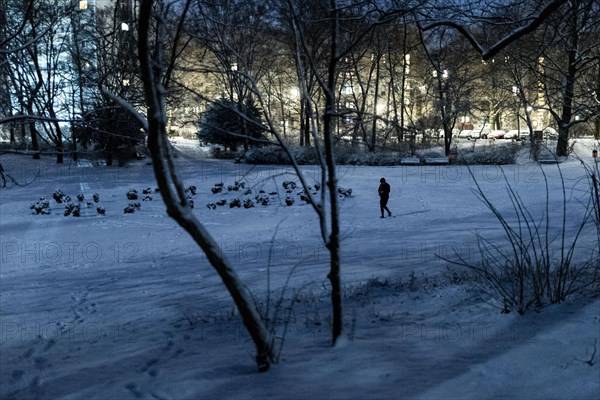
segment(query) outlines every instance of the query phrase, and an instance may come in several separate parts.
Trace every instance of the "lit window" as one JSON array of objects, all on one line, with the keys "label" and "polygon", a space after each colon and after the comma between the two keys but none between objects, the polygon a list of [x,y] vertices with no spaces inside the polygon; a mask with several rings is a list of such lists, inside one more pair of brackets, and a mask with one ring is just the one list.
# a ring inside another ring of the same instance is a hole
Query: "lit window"
[{"label": "lit window", "polygon": [[121,30],[124,31],[129,31],[129,27],[127,23],[123,22],[121,24]]},{"label": "lit window", "polygon": [[79,3],[79,8],[80,10],[84,10],[88,9],[88,1],[86,0],[81,0]]}]

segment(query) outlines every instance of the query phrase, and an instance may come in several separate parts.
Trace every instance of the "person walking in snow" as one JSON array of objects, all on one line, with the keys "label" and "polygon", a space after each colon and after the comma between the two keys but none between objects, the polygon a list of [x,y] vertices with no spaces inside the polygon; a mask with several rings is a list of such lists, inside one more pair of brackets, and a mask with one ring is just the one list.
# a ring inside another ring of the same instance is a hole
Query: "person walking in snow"
[{"label": "person walking in snow", "polygon": [[378,191],[380,198],[380,202],[381,218],[384,218],[384,211],[387,211],[389,216],[391,217],[391,211],[387,208],[387,204],[389,199],[390,189],[391,191],[390,185],[386,182],[385,178],[381,178],[380,181],[380,185]]}]

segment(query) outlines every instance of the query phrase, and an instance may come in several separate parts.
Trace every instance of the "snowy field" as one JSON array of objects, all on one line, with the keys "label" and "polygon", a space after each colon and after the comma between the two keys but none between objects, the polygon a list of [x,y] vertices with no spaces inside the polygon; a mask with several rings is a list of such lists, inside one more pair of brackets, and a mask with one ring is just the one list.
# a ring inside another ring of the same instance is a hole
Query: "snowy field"
[{"label": "snowy field", "polygon": [[[151,193],[152,200],[143,201],[142,189],[156,187],[148,160],[135,161],[122,168],[98,166],[85,162],[56,165],[48,155],[37,162],[26,156],[6,154],[0,157],[4,169],[22,185],[0,190],[1,237],[0,242],[0,398],[7,399],[558,399],[600,399],[600,298],[589,294],[576,294],[567,302],[535,312],[502,314],[460,270],[437,257],[452,257],[455,251],[468,260],[477,260],[476,232],[504,247],[502,231],[489,210],[473,195],[474,183],[465,166],[339,167],[340,185],[353,191],[341,201],[345,325],[344,340],[334,348],[330,346],[327,258],[313,210],[294,193],[295,203],[286,207],[282,181],[297,180],[287,167],[249,165],[206,159],[193,142],[179,141],[177,164],[186,186],[196,185],[194,213],[204,222],[260,304],[286,293],[281,317],[289,316],[281,360],[266,373],[258,373],[253,359],[254,349],[218,277],[188,235],[167,216],[159,194]],[[508,180],[534,214],[545,209],[545,185],[539,165],[525,162],[502,168]],[[577,228],[589,185],[581,162],[573,158],[560,164],[567,188],[569,232]],[[479,165],[472,171],[485,192],[508,217],[511,209],[500,167]],[[561,224],[562,194],[557,166],[542,165],[549,179],[552,230]],[[263,189],[271,204],[248,209],[225,206],[210,210],[205,204],[254,196]],[[379,219],[377,187],[382,176],[393,186],[389,204],[394,218]],[[80,217],[63,216],[64,207],[51,197],[57,189],[77,202],[76,194],[85,194]],[[597,244],[593,226],[581,238],[576,260],[587,260]],[[29,206],[43,196],[50,200],[50,215],[34,215]],[[129,189],[138,190],[140,209],[124,215]],[[591,165],[592,142],[575,145],[582,160]],[[320,176],[315,167],[304,167],[310,185]],[[245,181],[246,187],[236,192],[226,189],[236,181]],[[222,181],[223,193],[213,194],[211,188]],[[96,206],[104,207],[106,215],[97,215]],[[91,200],[94,192],[100,196],[97,204]],[[285,323],[278,321],[279,334]]]}]

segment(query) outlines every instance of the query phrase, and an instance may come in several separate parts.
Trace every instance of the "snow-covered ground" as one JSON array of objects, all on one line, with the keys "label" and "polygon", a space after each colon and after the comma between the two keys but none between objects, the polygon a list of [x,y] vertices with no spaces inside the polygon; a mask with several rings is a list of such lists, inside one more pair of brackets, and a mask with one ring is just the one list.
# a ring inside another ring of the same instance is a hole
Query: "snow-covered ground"
[{"label": "snow-covered ground", "polygon": [[[327,258],[313,210],[294,193],[295,205],[285,206],[282,181],[296,180],[288,167],[246,165],[208,159],[194,142],[177,141],[177,165],[186,185],[197,186],[194,212],[204,222],[260,304],[286,293],[280,317],[289,316],[281,360],[267,373],[258,373],[253,359],[254,349],[219,279],[191,239],[167,216],[159,194],[151,193],[153,200],[143,201],[142,189],[155,187],[152,169],[144,159],[123,167],[95,167],[86,162],[57,165],[48,156],[38,162],[19,155],[1,155],[3,169],[22,185],[1,189],[0,288],[0,399],[195,399],[408,398],[431,399],[600,399],[600,310],[600,299],[589,294],[573,295],[569,301],[535,312],[502,314],[495,303],[483,301],[476,285],[457,277],[459,272],[437,256],[452,257],[455,250],[468,260],[477,260],[476,232],[504,247],[502,232],[492,214],[473,194],[474,182],[465,166],[339,167],[340,186],[354,190],[341,203],[345,324],[344,339],[335,347],[330,346]],[[545,184],[538,165],[526,162],[501,169],[533,213],[545,210]],[[579,223],[588,182],[580,161],[571,159],[561,163],[569,205],[568,225],[571,231]],[[474,176],[501,211],[509,215],[511,209],[500,167],[480,166],[473,169]],[[96,192],[107,215],[96,215],[96,205],[82,209],[80,218],[63,216],[64,207],[51,198],[57,188],[74,199],[81,192],[89,202]],[[562,218],[562,192],[557,166],[543,165],[549,180],[553,230]],[[255,196],[263,189],[272,204],[253,208],[205,207],[210,202]],[[379,219],[377,189],[380,176],[392,184],[390,203],[394,218]],[[581,239],[577,259],[587,260],[597,243],[592,226]],[[51,215],[32,215],[29,205],[44,195],[51,203]],[[141,208],[132,214],[123,214],[130,188],[139,191]],[[583,161],[591,164],[591,142],[575,146]],[[310,183],[318,182],[319,174],[315,167],[303,168]],[[226,186],[244,180],[246,189],[230,193]],[[222,181],[224,192],[214,195],[210,188]],[[286,324],[277,322],[279,334]]]}]

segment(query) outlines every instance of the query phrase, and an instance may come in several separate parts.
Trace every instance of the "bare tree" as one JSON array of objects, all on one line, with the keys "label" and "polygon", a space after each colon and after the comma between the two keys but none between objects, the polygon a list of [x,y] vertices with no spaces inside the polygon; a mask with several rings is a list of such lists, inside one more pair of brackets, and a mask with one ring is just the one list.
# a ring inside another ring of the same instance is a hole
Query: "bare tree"
[{"label": "bare tree", "polygon": [[[322,100],[322,93],[318,77],[324,69],[329,52],[330,28],[324,21],[328,19],[327,10],[327,4],[319,0],[303,0],[292,2],[281,2],[279,6],[280,17],[283,22],[285,32],[282,36],[282,40],[288,48],[293,62],[297,82],[301,82],[304,87],[300,91],[299,105],[300,133],[299,142],[300,146],[311,146],[313,137],[312,133],[313,125],[320,126],[319,109],[315,109],[315,105],[310,103],[313,100]],[[298,37],[294,32],[302,31],[302,38],[303,46],[299,47]],[[292,5],[296,11],[290,12]],[[303,18],[294,18],[298,14]]]},{"label": "bare tree", "polygon": [[[151,0],[143,0],[140,9],[138,50],[147,106],[148,145],[152,158],[154,171],[168,214],[178,222],[191,236],[206,255],[209,261],[221,278],[235,303],[246,327],[256,346],[256,360],[259,370],[267,371],[273,359],[272,340],[254,305],[251,297],[237,276],[230,262],[225,259],[216,242],[200,221],[192,213],[187,201],[182,183],[173,164],[166,134],[166,114],[164,100],[162,53],[159,42],[150,40],[152,17],[155,3]],[[159,15],[156,28],[159,36],[162,28]]]},{"label": "bare tree", "polygon": [[70,42],[68,22],[69,8],[62,2],[34,2],[25,1],[20,10],[16,8],[13,18],[24,21],[19,31],[12,36],[11,44],[12,49],[8,56],[12,99],[16,102],[13,107],[18,105],[19,109],[13,111],[12,121],[18,120],[26,123],[29,129],[34,158],[39,158],[41,140],[55,150],[57,163],[62,163],[64,156],[64,144],[65,136],[61,122],[68,122],[66,112],[68,105],[65,100],[64,92],[68,86],[69,74],[64,58]]},{"label": "bare tree", "polygon": [[[415,18],[420,29],[424,31],[432,30],[442,26],[448,27],[455,30],[465,37],[484,60],[490,60],[510,44],[536,30],[550,17],[559,12],[559,10],[569,0],[552,0],[545,2],[538,2],[518,1],[513,4],[507,4],[503,2],[466,2],[455,0],[436,0],[415,9]],[[514,18],[505,18],[502,14],[506,8],[513,8],[519,7],[520,14]],[[485,30],[493,30],[493,34],[484,35],[484,41],[471,28],[483,26]],[[494,21],[494,25],[490,25],[489,21]]]},{"label": "bare tree", "polygon": [[544,107],[550,114],[558,127],[558,139],[556,151],[557,156],[567,156],[571,128],[594,118],[594,93],[590,89],[594,84],[600,64],[600,35],[597,22],[600,17],[600,3],[596,0],[579,0],[566,3],[561,14],[547,20],[546,28],[541,35],[540,52],[531,69],[538,75],[541,83],[540,94],[544,99]]},{"label": "bare tree", "polygon": [[[332,341],[334,345],[341,335],[343,327],[343,315],[340,246],[340,221],[338,197],[338,182],[334,146],[335,128],[341,116],[337,101],[340,75],[344,71],[343,62],[358,45],[378,26],[382,26],[394,19],[398,11],[391,14],[379,9],[375,3],[367,2],[357,4],[352,2],[332,0],[326,5],[322,3],[319,22],[330,29],[324,41],[330,48],[322,54],[322,60],[313,59],[313,49],[309,40],[310,26],[302,12],[306,4],[303,0],[287,0],[283,10],[289,22],[294,45],[293,52],[298,71],[311,71],[311,74],[299,74],[299,83],[301,94],[311,118],[311,133],[321,168],[321,178],[327,190],[322,191],[320,202],[311,197],[311,203],[319,218],[321,235],[330,257],[328,278],[331,285],[332,323]],[[309,77],[315,77],[323,99],[315,98],[309,89]],[[315,118],[315,108],[321,108],[320,118],[321,126],[318,130]],[[294,164],[297,172],[301,175],[298,166]]]},{"label": "bare tree", "polygon": [[[270,45],[271,37],[270,33],[273,28],[273,20],[270,2],[239,0],[229,0],[218,3],[210,1],[196,0],[190,10],[193,15],[191,19],[194,24],[193,29],[189,23],[187,33],[192,35],[195,41],[210,52],[216,65],[206,66],[205,69],[211,71],[222,83],[224,97],[235,103],[238,109],[244,109],[250,106],[254,100],[248,88],[252,87],[249,81],[256,82],[260,81],[272,67],[275,48]],[[250,143],[247,138],[243,144],[246,151]],[[242,119],[241,123],[245,126],[246,122]]]},{"label": "bare tree", "polygon": [[[12,105],[9,86],[10,84],[9,77],[10,73],[8,59],[5,49],[9,40],[8,36],[7,17],[7,6],[5,1],[0,1],[0,120],[11,114]],[[11,143],[14,143],[14,131],[11,126],[10,133],[11,131]],[[0,131],[5,127],[0,124]]]},{"label": "bare tree", "polygon": [[463,38],[447,28],[443,27],[422,36],[422,40],[424,52],[432,67],[431,76],[425,79],[432,88],[432,97],[436,106],[444,133],[444,149],[447,156],[450,152],[454,129],[461,116],[465,117],[471,113],[471,96],[475,90],[475,86],[481,69],[472,67],[473,58],[468,55],[472,51]]}]

